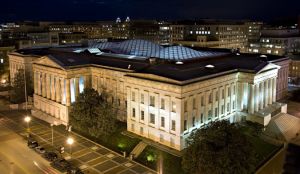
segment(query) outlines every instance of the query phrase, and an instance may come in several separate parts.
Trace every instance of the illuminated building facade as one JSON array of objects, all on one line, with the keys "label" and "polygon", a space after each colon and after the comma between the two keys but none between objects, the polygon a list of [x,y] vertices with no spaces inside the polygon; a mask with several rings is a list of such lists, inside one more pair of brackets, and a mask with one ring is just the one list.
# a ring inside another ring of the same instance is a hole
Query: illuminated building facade
[{"label": "illuminated building facade", "polygon": [[32,111],[33,115],[49,122],[56,121],[67,126],[69,120],[70,104],[76,100],[76,96],[87,87],[91,87],[100,92],[103,87],[107,88],[113,97],[112,101],[118,102],[121,112],[117,115],[120,120],[127,122],[127,130],[131,132],[172,148],[178,150],[185,148],[185,138],[195,129],[204,126],[211,121],[225,119],[235,122],[245,119],[267,125],[274,113],[286,112],[286,106],[276,102],[278,75],[279,67],[276,63],[288,60],[286,57],[268,56],[268,61],[265,56],[244,54],[237,54],[212,51],[197,51],[180,46],[162,47],[148,41],[136,40],[131,40],[119,43],[108,43],[95,45],[87,48],[24,50],[19,50],[19,54],[28,55],[37,54],[41,57],[36,59],[33,64],[34,90],[34,107]]}]

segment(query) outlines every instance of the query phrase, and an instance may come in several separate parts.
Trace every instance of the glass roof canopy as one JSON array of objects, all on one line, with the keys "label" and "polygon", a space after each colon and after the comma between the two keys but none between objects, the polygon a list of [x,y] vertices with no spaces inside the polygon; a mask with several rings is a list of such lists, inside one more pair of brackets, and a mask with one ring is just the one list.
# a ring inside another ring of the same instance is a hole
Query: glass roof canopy
[{"label": "glass roof canopy", "polygon": [[132,55],[135,56],[152,57],[159,58],[168,60],[181,61],[198,58],[207,57],[211,57],[221,55],[224,53],[209,51],[197,51],[186,47],[180,46],[163,47],[159,45],[149,41],[143,40],[125,40],[127,41],[119,42],[110,42],[96,43],[90,44],[89,49],[93,48],[97,48],[101,50],[108,50],[116,54]]}]

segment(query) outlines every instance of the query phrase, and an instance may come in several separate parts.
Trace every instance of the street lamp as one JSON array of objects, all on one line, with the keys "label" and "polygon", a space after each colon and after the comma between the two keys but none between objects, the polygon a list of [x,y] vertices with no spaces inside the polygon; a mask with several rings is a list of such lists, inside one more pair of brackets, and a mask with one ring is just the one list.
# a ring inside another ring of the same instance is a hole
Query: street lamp
[{"label": "street lamp", "polygon": [[67,139],[67,144],[69,144],[70,148],[70,157],[72,154],[72,144],[74,143],[74,139],[70,137]]},{"label": "street lamp", "polygon": [[24,118],[24,120],[27,124],[27,130],[29,133],[29,122],[31,121],[31,117],[27,116]]}]

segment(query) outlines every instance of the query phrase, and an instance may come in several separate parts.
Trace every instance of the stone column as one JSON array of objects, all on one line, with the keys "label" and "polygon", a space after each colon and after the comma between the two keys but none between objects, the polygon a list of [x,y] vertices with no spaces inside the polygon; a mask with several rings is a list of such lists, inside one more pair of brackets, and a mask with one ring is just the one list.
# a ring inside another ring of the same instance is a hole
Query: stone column
[{"label": "stone column", "polygon": [[76,77],[75,80],[75,101],[79,95],[79,82],[80,78],[78,77]]},{"label": "stone column", "polygon": [[51,77],[51,100],[55,101],[56,99],[56,93],[55,90],[56,92],[55,88],[56,88],[55,78],[52,74]]},{"label": "stone column", "polygon": [[61,88],[60,81],[59,77],[56,77],[56,101],[57,103],[61,103]]},{"label": "stone column", "polygon": [[277,85],[277,78],[276,76],[273,80],[273,91],[272,89],[273,95],[272,93],[273,97],[272,98],[273,102],[276,102],[277,101],[276,97],[277,91],[276,87]]},{"label": "stone column", "polygon": [[265,84],[264,89],[264,107],[267,107],[268,105],[268,81],[266,81],[268,80],[264,81],[264,86]]},{"label": "stone column", "polygon": [[60,86],[61,86],[60,90],[61,96],[61,103],[64,104],[64,98],[65,88],[65,84],[63,83],[65,83],[64,79],[61,79],[60,82]]},{"label": "stone column", "polygon": [[38,76],[36,71],[33,72],[34,76],[34,94],[38,94],[38,87],[37,82],[38,84],[38,77],[37,79]]},{"label": "stone column", "polygon": [[265,93],[264,88],[264,82],[261,82],[260,85],[261,86],[260,93],[260,110],[264,108],[264,97]]},{"label": "stone column", "polygon": [[249,92],[249,101],[248,110],[249,114],[253,114],[254,112],[254,85],[253,84],[249,84],[249,89],[250,87]]},{"label": "stone column", "polygon": [[66,79],[66,106],[70,106],[71,102],[70,89],[70,79]]},{"label": "stone column", "polygon": [[259,85],[257,84],[253,85],[255,86],[255,92],[254,99],[255,97],[254,102],[254,110],[257,112],[259,109]]},{"label": "stone column", "polygon": [[84,88],[90,88],[90,77],[91,76],[88,75],[84,76]]},{"label": "stone column", "polygon": [[42,96],[40,95],[42,95],[42,91],[41,90],[42,87],[41,84],[42,86],[41,82],[42,78],[41,80],[41,73],[39,72],[37,72],[38,78],[37,77],[38,83],[38,95]]},{"label": "stone column", "polygon": [[51,95],[50,88],[51,90],[50,81],[50,74],[46,74],[46,90],[47,98],[50,99],[51,99]]},{"label": "stone column", "polygon": [[46,74],[44,73],[42,73],[42,95],[45,99],[47,95],[46,92]]},{"label": "stone column", "polygon": [[268,104],[272,104],[273,90],[273,86],[272,82],[273,84],[272,79],[269,79],[268,81],[269,85],[268,88],[269,86],[268,91],[269,91],[268,94],[269,92]]}]

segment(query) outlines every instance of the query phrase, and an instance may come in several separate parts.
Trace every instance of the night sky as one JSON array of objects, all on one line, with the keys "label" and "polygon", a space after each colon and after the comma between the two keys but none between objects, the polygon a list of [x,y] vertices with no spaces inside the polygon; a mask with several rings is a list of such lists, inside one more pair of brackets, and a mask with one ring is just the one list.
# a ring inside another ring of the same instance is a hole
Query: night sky
[{"label": "night sky", "polygon": [[207,1],[199,0],[50,0],[1,0],[0,9],[0,21],[4,22],[20,20],[61,20],[80,21],[84,20],[88,21],[101,20],[108,20],[117,18],[118,16],[124,19],[127,15],[134,19],[192,19],[207,18],[230,19],[250,19],[269,20],[277,18],[292,17],[297,17],[300,13],[300,0],[246,0],[205,0]]}]

